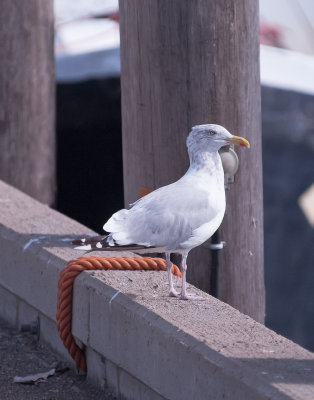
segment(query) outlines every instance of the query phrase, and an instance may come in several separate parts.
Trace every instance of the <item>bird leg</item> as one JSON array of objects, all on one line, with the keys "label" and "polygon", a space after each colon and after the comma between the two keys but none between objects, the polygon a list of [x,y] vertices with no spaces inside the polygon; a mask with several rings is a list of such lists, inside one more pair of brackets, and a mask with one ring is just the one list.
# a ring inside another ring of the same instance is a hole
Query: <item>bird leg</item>
[{"label": "bird leg", "polygon": [[168,275],[169,287],[169,296],[172,297],[178,297],[179,295],[179,293],[175,290],[173,285],[172,270],[172,263],[170,259],[170,253],[168,252],[166,252],[166,262]]},{"label": "bird leg", "polygon": [[181,266],[182,280],[182,286],[180,298],[182,300],[205,300],[203,297],[195,295],[196,294],[188,293],[186,291],[186,274],[187,266],[186,261],[188,253],[183,253],[182,256]]}]

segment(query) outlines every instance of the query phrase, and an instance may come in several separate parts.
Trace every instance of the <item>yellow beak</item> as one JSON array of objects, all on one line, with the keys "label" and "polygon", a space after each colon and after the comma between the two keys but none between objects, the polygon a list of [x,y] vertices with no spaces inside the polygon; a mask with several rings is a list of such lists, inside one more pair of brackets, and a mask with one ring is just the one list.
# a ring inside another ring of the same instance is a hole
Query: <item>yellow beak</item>
[{"label": "yellow beak", "polygon": [[250,143],[244,138],[237,136],[232,136],[232,138],[230,138],[226,139],[226,141],[232,144],[238,145],[244,147],[250,148]]}]

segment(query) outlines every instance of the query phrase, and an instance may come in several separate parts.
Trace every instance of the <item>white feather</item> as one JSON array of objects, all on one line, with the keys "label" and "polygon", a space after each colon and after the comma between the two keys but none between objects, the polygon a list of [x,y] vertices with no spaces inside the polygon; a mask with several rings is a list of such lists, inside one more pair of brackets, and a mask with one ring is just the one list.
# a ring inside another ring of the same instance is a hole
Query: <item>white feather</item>
[{"label": "white feather", "polygon": [[[225,210],[224,176],[218,149],[222,145],[208,139],[209,135],[202,132],[202,125],[192,130],[187,141],[191,164],[189,169],[185,175],[175,183],[160,188],[151,193],[134,203],[129,210],[125,209],[118,211],[105,223],[104,228],[107,232],[111,232],[110,236],[118,245],[138,244],[138,245],[159,247],[169,251],[177,251],[188,250],[201,244],[209,238],[218,228],[222,220]],[[222,136],[231,137],[228,131],[222,133]]]}]

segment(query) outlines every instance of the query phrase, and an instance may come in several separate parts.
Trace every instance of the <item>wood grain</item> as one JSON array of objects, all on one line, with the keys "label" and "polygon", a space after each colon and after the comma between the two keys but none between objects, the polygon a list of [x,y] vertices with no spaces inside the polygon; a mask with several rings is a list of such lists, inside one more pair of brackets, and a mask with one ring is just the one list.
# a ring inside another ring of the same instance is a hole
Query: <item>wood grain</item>
[{"label": "wood grain", "polygon": [[39,200],[50,205],[53,203],[55,195],[55,135],[54,131],[55,111],[54,52],[53,39],[54,35],[53,0],[30,0],[26,1],[4,0],[1,3],[0,22],[0,125],[0,178]]},{"label": "wood grain", "polygon": [[[237,149],[240,160],[240,169],[236,177],[236,182],[227,195],[227,210],[220,236],[228,244],[220,255],[219,298],[259,321],[264,321],[265,305],[263,266],[263,234],[260,91],[259,64],[258,1],[232,0],[209,1],[205,0],[120,0],[121,42],[123,150],[125,198],[127,205],[136,199],[139,186],[156,188],[174,181],[185,173],[188,163],[185,141],[190,128],[195,124],[216,123],[223,125],[232,133],[246,137],[251,143],[251,149]],[[188,261],[188,280],[207,292],[210,286],[210,255],[208,249],[200,247],[191,252]]]}]

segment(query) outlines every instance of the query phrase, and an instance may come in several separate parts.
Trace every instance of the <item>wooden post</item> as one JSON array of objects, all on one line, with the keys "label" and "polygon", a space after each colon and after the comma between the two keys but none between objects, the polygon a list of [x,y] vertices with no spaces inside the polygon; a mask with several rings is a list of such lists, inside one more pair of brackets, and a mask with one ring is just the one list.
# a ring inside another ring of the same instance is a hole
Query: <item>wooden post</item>
[{"label": "wooden post", "polygon": [[[154,188],[176,181],[186,170],[188,165],[185,141],[190,128],[195,124],[210,123],[221,124],[234,134],[246,137],[251,143],[251,149],[237,149],[240,160],[240,169],[236,176],[236,181],[227,195],[227,211],[220,236],[228,245],[220,254],[219,297],[262,323],[264,319],[263,237],[261,142],[258,0],[231,0],[171,0],[120,0],[122,88],[122,110],[125,200],[128,204],[136,199],[139,185]],[[210,290],[210,251],[203,247],[191,251],[188,261],[188,280],[205,290]]]},{"label": "wooden post", "polygon": [[0,21],[0,123],[0,178],[13,185],[39,200],[50,205],[54,202],[55,190],[55,135],[54,131],[55,109],[54,54],[54,46],[53,42],[54,32],[53,0],[35,0],[21,1],[3,0],[1,4]]}]

